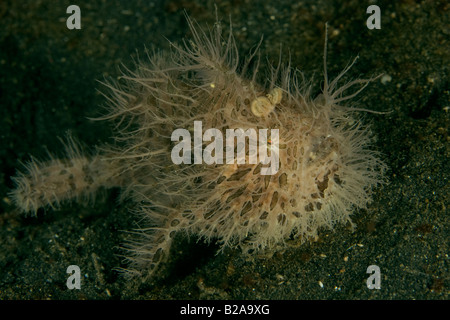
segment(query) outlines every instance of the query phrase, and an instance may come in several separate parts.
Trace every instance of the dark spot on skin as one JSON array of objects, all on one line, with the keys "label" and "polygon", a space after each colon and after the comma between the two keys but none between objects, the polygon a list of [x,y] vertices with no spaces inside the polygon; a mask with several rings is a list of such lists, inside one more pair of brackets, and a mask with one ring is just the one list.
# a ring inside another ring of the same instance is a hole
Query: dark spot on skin
[{"label": "dark spot on skin", "polygon": [[239,180],[249,172],[253,168],[248,168],[243,170],[242,170],[235,173],[228,178],[227,181],[237,181]]},{"label": "dark spot on skin", "polygon": [[214,210],[210,211],[207,212],[203,215],[205,220],[207,220],[214,216],[215,212]]},{"label": "dark spot on skin", "polygon": [[75,191],[76,189],[76,185],[74,181],[74,177],[73,174],[69,174],[71,175],[68,178],[68,182],[70,187],[72,191]]},{"label": "dark spot on skin", "polygon": [[221,176],[217,181],[217,183],[218,185],[222,183],[226,178],[225,176]]},{"label": "dark spot on skin", "polygon": [[268,214],[267,210],[266,212],[265,210],[262,215],[260,217],[261,220],[263,220],[267,218]]},{"label": "dark spot on skin", "polygon": [[333,179],[339,186],[342,185],[342,181],[339,176],[340,175],[334,174]]},{"label": "dark spot on skin", "polygon": [[252,209],[252,205],[250,201],[247,201],[243,207],[240,215],[242,216],[244,215]]},{"label": "dark spot on skin", "polygon": [[247,187],[247,185],[246,185],[242,187],[235,192],[230,196],[228,198],[226,202],[228,203],[235,199],[236,198],[242,195],[244,191]]},{"label": "dark spot on skin", "polygon": [[327,174],[325,174],[323,181],[316,180],[316,184],[320,192],[320,197],[324,198],[324,192],[328,187],[328,183],[329,179],[328,176],[330,172],[328,170]]}]

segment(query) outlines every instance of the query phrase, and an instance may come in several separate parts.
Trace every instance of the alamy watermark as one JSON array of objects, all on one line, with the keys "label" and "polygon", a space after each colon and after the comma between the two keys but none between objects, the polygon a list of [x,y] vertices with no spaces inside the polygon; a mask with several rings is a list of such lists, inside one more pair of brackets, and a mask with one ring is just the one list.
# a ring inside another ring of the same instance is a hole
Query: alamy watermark
[{"label": "alamy watermark", "polygon": [[[174,164],[200,164],[205,163],[209,165],[216,164],[262,164],[261,175],[272,175],[277,173],[279,169],[279,129],[270,129],[270,135],[268,135],[268,129],[259,129],[258,132],[252,128],[246,130],[239,128],[225,130],[225,149],[224,146],[224,139],[222,131],[214,128],[207,129],[203,134],[202,121],[194,121],[193,140],[193,145],[190,131],[186,129],[175,129],[170,137],[173,142],[178,142],[173,148],[171,152],[171,158]],[[203,148],[203,142],[211,142]],[[248,141],[248,151],[246,147],[246,141]]]},{"label": "alamy watermark", "polygon": [[66,286],[71,290],[76,289],[80,290],[81,288],[81,271],[79,266],[75,265],[71,265],[66,269],[66,273],[70,274],[66,282]]},{"label": "alamy watermark", "polygon": [[368,278],[366,282],[368,290],[369,289],[381,289],[381,274],[379,266],[375,265],[371,265],[367,267],[366,273],[371,274]]}]

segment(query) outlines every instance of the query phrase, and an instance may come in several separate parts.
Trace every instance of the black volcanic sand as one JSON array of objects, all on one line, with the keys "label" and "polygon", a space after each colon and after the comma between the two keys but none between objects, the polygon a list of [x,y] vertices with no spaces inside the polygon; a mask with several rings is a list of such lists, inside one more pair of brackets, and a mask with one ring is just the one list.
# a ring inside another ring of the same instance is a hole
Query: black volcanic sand
[{"label": "black volcanic sand", "polygon": [[[448,81],[450,20],[448,3],[403,1],[381,3],[381,30],[369,30],[366,26],[366,5],[358,1],[333,2],[329,1],[218,1],[218,13],[227,31],[230,14],[237,44],[241,53],[247,53],[264,34],[261,52],[262,62],[277,62],[281,43],[283,59],[291,58],[291,64],[304,71],[307,77],[315,76],[315,94],[319,92],[322,76],[324,25],[329,22],[328,67],[330,77],[337,75],[357,54],[361,57],[349,73],[350,77],[373,76],[384,73],[385,77],[375,81],[358,97],[360,106],[378,111],[392,111],[388,114],[366,114],[364,118],[372,123],[372,129],[378,137],[377,148],[382,151],[389,166],[389,183],[376,191],[373,202],[367,210],[355,210],[353,219],[357,227],[353,233],[348,226],[340,225],[333,231],[323,231],[317,241],[298,246],[294,243],[272,257],[246,257],[230,249],[216,256],[217,246],[178,236],[167,268],[152,282],[141,284],[127,281],[112,268],[123,266],[116,247],[125,239],[124,231],[135,227],[128,203],[117,205],[118,191],[105,192],[94,204],[68,204],[56,211],[39,211],[37,218],[20,215],[6,196],[13,185],[10,178],[31,155],[44,159],[47,151],[61,154],[62,148],[58,139],[69,129],[73,136],[92,146],[111,137],[110,126],[87,119],[100,114],[100,105],[105,101],[98,91],[102,86],[97,80],[120,75],[118,68],[121,62],[130,67],[138,53],[143,60],[144,47],[166,49],[169,41],[180,41],[188,32],[183,9],[202,24],[214,25],[215,19],[214,1],[171,1],[151,6],[149,1],[76,1],[82,12],[82,30],[66,29],[67,6],[50,1],[5,0],[0,3],[0,258],[0,299],[332,299],[449,299],[448,243],[449,225],[447,210],[449,203],[449,92]],[[81,266],[82,290],[68,290],[66,268],[70,265]],[[368,290],[366,268],[371,265],[379,265],[381,273],[381,290]]]}]

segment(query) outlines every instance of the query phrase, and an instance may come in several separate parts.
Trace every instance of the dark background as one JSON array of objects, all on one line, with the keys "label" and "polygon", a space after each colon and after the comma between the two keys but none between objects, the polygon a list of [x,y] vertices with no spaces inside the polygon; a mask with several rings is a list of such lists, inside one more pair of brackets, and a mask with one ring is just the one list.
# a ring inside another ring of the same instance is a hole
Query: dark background
[{"label": "dark background", "polygon": [[[168,269],[153,281],[143,284],[127,281],[111,269],[122,264],[116,248],[125,238],[123,231],[134,227],[128,204],[117,205],[117,191],[112,191],[94,204],[69,204],[56,211],[40,211],[38,217],[27,217],[19,213],[6,196],[13,185],[10,178],[31,155],[45,159],[47,150],[60,155],[64,149],[58,139],[68,130],[89,147],[109,140],[111,132],[106,123],[93,122],[86,118],[99,115],[104,98],[97,92],[103,88],[97,80],[120,75],[120,63],[132,68],[132,59],[146,48],[168,49],[168,41],[179,41],[189,34],[183,10],[203,25],[215,23],[215,1],[99,1],[4,0],[0,3],[0,299],[444,299],[449,298],[449,222],[448,213],[449,143],[448,130],[450,110],[448,81],[450,21],[448,1],[217,1],[218,14],[227,31],[230,15],[236,42],[243,57],[264,34],[261,54],[272,62],[277,62],[281,43],[283,59],[302,70],[307,77],[315,76],[315,86],[321,87],[325,21],[329,23],[328,64],[329,77],[336,76],[357,54],[361,57],[349,73],[353,77],[368,77],[384,73],[392,77],[390,82],[374,81],[358,98],[361,107],[379,111],[393,111],[386,115],[367,114],[364,120],[372,122],[372,129],[378,137],[377,145],[389,166],[389,184],[378,189],[368,210],[356,210],[353,217],[358,229],[354,233],[346,226],[322,232],[318,241],[276,253],[272,258],[245,257],[236,249],[215,255],[217,247],[180,236],[174,247]],[[75,3],[81,8],[82,30],[66,29],[66,7]],[[381,9],[381,30],[369,30],[366,26],[366,7],[376,3]],[[66,268],[73,263],[81,267],[82,290],[68,290]],[[373,263],[381,268],[381,290],[368,290],[366,268]]]}]

